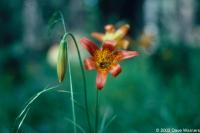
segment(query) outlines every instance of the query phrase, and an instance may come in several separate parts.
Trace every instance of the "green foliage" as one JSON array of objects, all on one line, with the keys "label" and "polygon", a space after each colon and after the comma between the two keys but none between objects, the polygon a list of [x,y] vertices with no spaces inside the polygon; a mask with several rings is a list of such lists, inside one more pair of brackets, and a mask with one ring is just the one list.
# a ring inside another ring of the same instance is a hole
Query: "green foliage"
[{"label": "green foliage", "polygon": [[57,88],[58,86],[57,84],[56,86],[50,87],[48,87],[43,90],[39,92],[34,96],[28,100],[28,102],[26,103],[24,108],[21,112],[17,117],[16,120],[17,124],[16,125],[17,129],[14,129],[14,133],[15,132],[19,133],[18,132],[24,121],[30,109],[32,104],[36,101],[41,94],[45,93]]},{"label": "green foliage", "polygon": [[49,20],[48,23],[48,29],[49,31],[53,29],[58,22],[61,22],[61,17],[60,12],[57,12],[53,13],[53,14]]}]

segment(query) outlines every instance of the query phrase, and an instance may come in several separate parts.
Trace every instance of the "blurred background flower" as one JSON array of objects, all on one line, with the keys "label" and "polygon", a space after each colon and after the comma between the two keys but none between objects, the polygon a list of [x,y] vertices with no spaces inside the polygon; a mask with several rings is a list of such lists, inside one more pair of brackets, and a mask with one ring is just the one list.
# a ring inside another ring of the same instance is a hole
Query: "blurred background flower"
[{"label": "blurred background flower", "polygon": [[110,41],[114,41],[118,44],[116,46],[117,48],[126,49],[128,48],[130,42],[128,41],[130,40],[125,39],[125,37],[130,27],[128,24],[125,24],[119,27],[120,28],[116,30],[114,25],[110,24],[109,24],[104,27],[105,31],[105,33],[92,32],[92,34],[91,35],[96,39],[101,42]]},{"label": "blurred background flower", "polygon": [[138,42],[138,44],[141,48],[148,49],[151,47],[154,41],[154,37],[155,38],[153,34],[151,33],[144,33],[139,37]]},{"label": "blurred background flower", "polygon": [[47,55],[47,60],[49,64],[53,67],[56,67],[57,63],[58,54],[59,44],[53,44],[49,49]]}]

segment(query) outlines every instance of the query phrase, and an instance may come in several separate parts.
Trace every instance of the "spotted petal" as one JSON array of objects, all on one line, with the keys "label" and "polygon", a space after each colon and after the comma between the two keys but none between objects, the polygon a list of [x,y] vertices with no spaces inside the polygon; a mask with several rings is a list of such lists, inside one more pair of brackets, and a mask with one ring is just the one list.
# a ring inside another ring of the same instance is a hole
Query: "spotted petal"
[{"label": "spotted petal", "polygon": [[96,85],[98,90],[101,90],[104,86],[105,85],[108,73],[104,72],[106,73],[99,71],[98,71],[96,79]]},{"label": "spotted petal", "polygon": [[80,38],[80,42],[83,47],[86,48],[91,55],[94,55],[95,51],[99,49],[95,44],[96,43],[94,43],[87,38],[85,37],[81,39]]},{"label": "spotted petal", "polygon": [[139,55],[139,53],[135,51],[127,51],[123,50],[125,51],[117,51],[116,56],[117,54],[117,60],[119,61],[130,58],[134,57]]},{"label": "spotted petal", "polygon": [[105,41],[103,45],[103,49],[107,49],[111,51],[113,51],[114,50],[116,46],[116,42],[114,41]]},{"label": "spotted petal", "polygon": [[115,77],[119,75],[122,70],[119,64],[114,65],[111,69],[110,72],[114,77]]},{"label": "spotted petal", "polygon": [[91,59],[93,58],[88,58],[84,60],[85,68],[88,70],[92,70],[96,68],[95,66],[95,62]]}]

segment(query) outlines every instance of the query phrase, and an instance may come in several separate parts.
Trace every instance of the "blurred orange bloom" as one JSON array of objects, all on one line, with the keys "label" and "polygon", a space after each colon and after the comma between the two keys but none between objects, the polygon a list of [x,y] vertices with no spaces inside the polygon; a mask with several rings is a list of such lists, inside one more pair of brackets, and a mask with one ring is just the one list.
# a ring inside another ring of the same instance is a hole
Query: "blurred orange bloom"
[{"label": "blurred orange bloom", "polygon": [[105,34],[103,33],[93,32],[91,35],[95,38],[101,42],[110,41],[116,41],[116,45],[118,48],[127,49],[129,45],[130,42],[126,39],[125,38],[126,35],[130,27],[128,24],[122,25],[117,31],[114,26],[115,25],[109,24],[105,26],[105,32],[106,30]]},{"label": "blurred orange bloom", "polygon": [[138,52],[134,51],[118,50],[116,48],[116,42],[114,41],[104,41],[104,42],[101,48],[98,48],[95,44],[85,37],[80,40],[81,45],[88,50],[88,51],[91,55],[92,56],[84,60],[84,63],[87,70],[91,70],[95,69],[97,70],[97,74],[96,83],[97,89],[101,90],[103,88],[107,78],[107,76],[109,72],[115,77],[121,72],[121,68],[118,62],[128,58],[132,58],[133,57],[138,56]]},{"label": "blurred orange bloom", "polygon": [[150,48],[155,38],[153,34],[151,33],[143,33],[138,40],[138,42],[141,47],[146,49]]}]

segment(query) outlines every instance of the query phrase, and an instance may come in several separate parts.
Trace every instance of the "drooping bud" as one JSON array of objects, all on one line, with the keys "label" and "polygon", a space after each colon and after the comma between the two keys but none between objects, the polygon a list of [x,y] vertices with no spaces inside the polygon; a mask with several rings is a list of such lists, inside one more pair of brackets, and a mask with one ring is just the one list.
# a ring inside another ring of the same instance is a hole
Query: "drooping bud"
[{"label": "drooping bud", "polygon": [[58,79],[60,83],[63,81],[65,75],[66,67],[66,63],[67,59],[66,57],[67,51],[66,47],[67,43],[65,39],[65,35],[61,41],[60,41],[58,54],[57,65],[57,71]]}]

